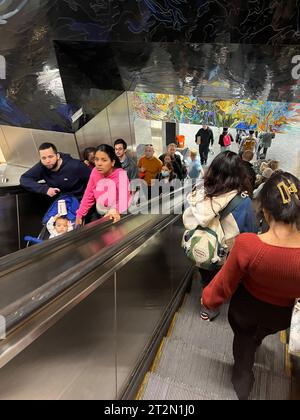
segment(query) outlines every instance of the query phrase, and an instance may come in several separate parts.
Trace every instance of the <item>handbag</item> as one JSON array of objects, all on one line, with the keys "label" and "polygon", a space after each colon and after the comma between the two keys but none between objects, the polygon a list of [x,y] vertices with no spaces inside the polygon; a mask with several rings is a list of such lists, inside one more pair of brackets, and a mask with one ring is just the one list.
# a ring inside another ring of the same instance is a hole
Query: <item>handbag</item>
[{"label": "handbag", "polygon": [[290,329],[289,338],[289,353],[296,356],[300,356],[300,298],[296,298],[292,314]]},{"label": "handbag", "polygon": [[197,145],[201,145],[201,136],[197,136],[196,139],[196,143]]},{"label": "handbag", "polygon": [[230,146],[231,144],[231,138],[229,134],[225,134],[223,138],[223,141],[224,147]]}]

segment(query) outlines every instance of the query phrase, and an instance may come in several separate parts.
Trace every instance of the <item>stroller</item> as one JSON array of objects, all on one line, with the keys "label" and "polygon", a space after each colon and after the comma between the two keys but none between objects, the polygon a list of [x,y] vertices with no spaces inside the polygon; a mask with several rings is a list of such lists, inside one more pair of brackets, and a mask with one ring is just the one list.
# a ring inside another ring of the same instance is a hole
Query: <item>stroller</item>
[{"label": "stroller", "polygon": [[73,230],[75,224],[76,216],[76,212],[79,207],[79,201],[74,196],[68,195],[63,195],[54,201],[44,216],[42,220],[43,227],[38,237],[26,236],[25,235],[24,239],[27,243],[27,247],[33,244],[37,244],[41,243],[45,240],[49,239],[50,235],[49,226],[54,225],[56,216],[61,216],[69,221],[68,231]]}]

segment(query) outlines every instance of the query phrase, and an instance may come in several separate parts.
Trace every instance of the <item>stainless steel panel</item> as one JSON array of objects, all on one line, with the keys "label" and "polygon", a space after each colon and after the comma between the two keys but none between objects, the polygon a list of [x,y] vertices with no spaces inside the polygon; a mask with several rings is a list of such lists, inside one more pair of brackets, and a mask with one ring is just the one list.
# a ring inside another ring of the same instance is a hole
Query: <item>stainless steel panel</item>
[{"label": "stainless steel panel", "polygon": [[7,146],[6,152],[3,150],[4,155],[8,163],[18,165],[25,167],[29,167],[38,160],[38,152],[33,139],[31,130],[29,129],[15,127],[5,126],[1,126],[4,135]]},{"label": "stainless steel panel", "polygon": [[38,236],[43,226],[42,224],[42,220],[45,214],[49,208],[51,204],[51,199],[47,196],[40,194],[27,193],[18,194],[18,210],[20,225],[20,248],[24,248],[26,246],[26,242],[24,240],[24,235]]},{"label": "stainless steel panel", "polygon": [[79,130],[77,131],[75,135],[79,149],[82,152],[84,148],[92,146],[96,147],[97,146],[102,143],[111,144],[111,139],[107,113],[106,109],[102,111],[95,117]]},{"label": "stainless steel panel", "polygon": [[0,370],[0,399],[116,399],[115,335],[114,279],[113,275],[91,295],[69,313],[50,330],[8,364]]},{"label": "stainless steel panel", "polygon": [[5,161],[5,163],[10,155],[10,149],[8,145],[2,129],[3,126],[0,126],[0,147],[1,153],[3,156]]},{"label": "stainless steel panel", "polygon": [[19,186],[20,177],[28,168],[16,165],[8,164],[4,163],[6,164],[0,164],[0,188],[2,187]]},{"label": "stainless steel panel", "polygon": [[[3,184],[2,189],[0,183],[0,212],[1,216],[0,223],[0,257],[13,253],[26,246],[24,239],[25,235],[37,236],[40,232],[42,227],[42,218],[49,207],[51,200],[46,196],[24,192],[21,188],[16,188],[15,191],[9,187],[13,185],[19,185],[11,182],[12,178],[10,171],[4,172],[4,177],[10,181],[10,182]],[[16,232],[19,232],[18,237],[18,242],[16,239]]]},{"label": "stainless steel panel", "polygon": [[161,221],[169,218],[169,216],[140,215],[121,220],[117,226],[107,225],[103,225],[102,221],[85,226],[82,230],[75,230],[57,238],[46,241],[42,244],[23,250],[0,261],[1,268],[0,281],[0,313],[6,317],[8,327],[16,324],[29,312],[35,310],[48,300],[72,285],[89,272],[96,269],[101,269],[101,264],[109,258],[107,255],[112,247],[120,249],[136,235],[143,235]]},{"label": "stainless steel panel", "polygon": [[135,157],[135,142],[133,124],[132,105],[129,109],[127,93],[124,93],[116,99],[105,109],[83,127],[75,133],[76,140],[80,151],[82,152],[84,148],[91,146],[95,147],[103,143],[112,145],[117,138],[122,138],[127,142],[129,151],[130,151],[133,157]]},{"label": "stainless steel panel", "polygon": [[127,95],[128,94],[124,93],[116,99],[107,107],[108,119],[110,128],[111,138],[111,144],[113,145],[114,141],[119,138],[123,138],[128,144],[130,148],[132,144],[130,124],[129,116],[129,112],[127,99]]},{"label": "stainless steel panel", "polygon": [[[103,264],[96,253],[98,264],[95,272],[98,277],[91,273],[84,280],[79,282],[41,311],[31,318],[19,329],[10,334],[1,349],[1,360],[6,357],[6,347],[13,346],[12,351],[29,346],[21,353],[15,352],[15,357],[0,370],[0,399],[107,399],[118,398],[130,377],[161,318],[180,280],[181,270],[176,271],[177,257],[171,247],[165,245],[180,240],[182,229],[174,230],[172,226],[174,219],[157,216],[160,221],[153,235],[149,226],[138,216],[124,221],[123,226],[105,227],[106,233],[101,236],[95,227],[84,235],[88,239],[93,231],[98,237],[98,244],[94,241],[91,249],[82,248],[81,255],[86,259],[85,266],[90,262],[92,250],[97,253],[102,248],[99,241],[109,244],[115,241],[119,242],[122,235],[128,236],[129,232],[125,225],[138,224],[142,233],[134,232],[134,238],[138,238],[138,246],[129,240],[127,248],[122,245],[123,252],[109,251],[113,257]],[[49,262],[49,266],[46,270],[40,265],[44,278],[48,276],[54,265],[63,272],[66,268],[63,261]],[[64,318],[57,322],[56,316],[59,312],[60,302],[65,300]],[[39,254],[42,247],[36,248],[31,258],[41,261]],[[58,255],[63,252],[58,240],[56,248]],[[117,270],[115,291],[112,270]],[[25,264],[18,259],[15,253],[15,263],[21,266]],[[41,299],[43,293],[40,289],[35,299]],[[9,272],[9,266],[3,266],[3,272]],[[32,281],[32,272],[28,270],[28,277]],[[21,329],[25,330],[23,338],[19,335]],[[15,283],[14,294],[20,286]],[[34,327],[30,334],[30,323]],[[189,265],[185,258],[186,270]],[[42,316],[44,311],[49,319]],[[76,271],[82,270],[78,264]],[[89,276],[94,283],[90,284]],[[65,255],[65,260],[71,260]],[[76,297],[81,289],[80,296]]]},{"label": "stainless steel panel", "polygon": [[4,141],[2,140],[1,141],[1,137],[3,139],[3,133],[1,129],[1,126],[0,129],[0,165],[3,164],[7,163],[6,162],[6,160],[2,151],[2,150],[1,146]]},{"label": "stainless steel panel", "polygon": [[[32,130],[32,134],[37,151],[41,143],[48,142],[55,144],[59,152],[69,153],[73,158],[78,158],[79,156],[74,134],[68,133],[59,132],[51,131],[36,130]],[[37,158],[34,163],[38,160],[38,156]]]},{"label": "stainless steel panel", "polygon": [[33,130],[24,128],[5,126],[0,126],[0,148],[4,157],[8,165],[17,165],[26,168],[33,166],[39,159],[38,148],[41,143],[46,142],[54,143],[60,151],[71,154],[74,158],[78,158],[78,152],[74,134],[72,134],[59,132],[38,130]]},{"label": "stainless steel panel", "polygon": [[9,195],[7,196],[1,196],[0,199],[0,257],[15,251],[19,249],[18,227],[17,220],[17,210],[16,195]]},{"label": "stainless steel panel", "polygon": [[148,242],[147,247],[117,273],[117,374],[118,398],[122,394],[125,385],[144,350],[150,342],[152,335],[173,295],[184,277],[190,265],[183,252],[178,253],[183,230],[182,224],[172,225]]},{"label": "stainless steel panel", "polygon": [[133,94],[130,92],[126,92],[127,99],[127,103],[129,116],[129,126],[131,138],[131,148],[130,152],[132,156],[136,158],[136,142],[135,138],[134,121],[134,114],[133,109],[134,111],[133,102]]}]

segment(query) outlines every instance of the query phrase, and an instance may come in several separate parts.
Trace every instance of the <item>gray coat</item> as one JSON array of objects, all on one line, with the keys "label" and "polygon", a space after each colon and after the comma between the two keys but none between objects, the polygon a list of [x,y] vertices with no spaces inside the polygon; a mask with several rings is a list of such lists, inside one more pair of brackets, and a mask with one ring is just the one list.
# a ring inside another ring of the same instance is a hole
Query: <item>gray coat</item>
[{"label": "gray coat", "polygon": [[266,132],[264,133],[260,133],[258,137],[259,141],[259,145],[263,147],[264,148],[269,148],[271,145],[272,140],[275,136],[275,134],[274,133]]}]

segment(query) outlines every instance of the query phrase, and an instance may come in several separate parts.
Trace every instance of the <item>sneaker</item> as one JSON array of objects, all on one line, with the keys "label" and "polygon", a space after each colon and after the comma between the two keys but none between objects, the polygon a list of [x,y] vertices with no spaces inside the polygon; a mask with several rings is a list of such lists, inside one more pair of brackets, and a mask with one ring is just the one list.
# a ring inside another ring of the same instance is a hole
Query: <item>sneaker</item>
[{"label": "sneaker", "polygon": [[205,312],[204,311],[200,313],[200,316],[202,320],[206,321],[210,321],[209,315]]}]

